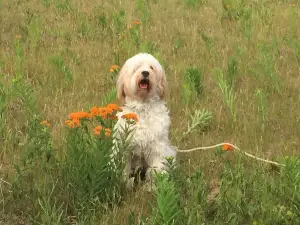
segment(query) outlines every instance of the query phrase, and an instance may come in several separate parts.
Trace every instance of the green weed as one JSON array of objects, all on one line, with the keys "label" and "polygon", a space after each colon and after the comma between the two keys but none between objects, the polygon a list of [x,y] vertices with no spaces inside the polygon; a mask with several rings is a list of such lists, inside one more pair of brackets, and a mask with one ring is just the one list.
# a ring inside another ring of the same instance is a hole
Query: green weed
[{"label": "green weed", "polygon": [[183,133],[183,137],[185,137],[191,133],[192,132],[198,129],[198,130],[203,131],[211,124],[213,117],[211,113],[205,109],[201,110],[195,110],[194,115],[191,115],[191,120],[189,121],[187,131],[186,131]]},{"label": "green weed", "polygon": [[202,0],[185,0],[184,2],[185,6],[193,8],[197,6],[205,4],[204,3],[204,1]]},{"label": "green weed", "polygon": [[199,97],[202,95],[203,91],[203,81],[202,74],[200,69],[195,67],[189,67],[191,68],[187,68],[184,74],[183,93],[183,99],[185,103],[189,103],[192,99],[195,92],[196,94],[196,96]]},{"label": "green weed", "polygon": [[59,74],[63,75],[63,80],[66,81],[66,84],[70,84],[71,83],[73,79],[73,75],[71,69],[67,66],[63,57],[59,56],[53,56],[50,58],[50,62],[55,66],[56,70]]},{"label": "green weed", "polygon": [[[222,71],[221,70],[217,70],[217,84],[221,91],[223,99],[223,101],[227,107],[230,113],[232,120],[235,122],[237,118],[236,117],[236,111],[234,103],[235,103],[236,97],[235,92],[234,94],[233,88],[234,87],[230,86],[230,82],[226,81]],[[231,78],[229,78],[229,81],[231,81]]]},{"label": "green weed", "polygon": [[29,24],[28,27],[28,36],[31,47],[31,49],[36,49],[39,43],[41,36],[41,24],[40,17],[38,15],[34,15],[31,19]]}]

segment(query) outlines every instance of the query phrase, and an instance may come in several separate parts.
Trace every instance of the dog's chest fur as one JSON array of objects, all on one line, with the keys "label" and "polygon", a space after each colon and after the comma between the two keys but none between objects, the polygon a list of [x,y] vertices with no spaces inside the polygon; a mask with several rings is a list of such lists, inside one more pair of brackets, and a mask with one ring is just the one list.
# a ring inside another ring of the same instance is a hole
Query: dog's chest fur
[{"label": "dog's chest fur", "polygon": [[169,138],[168,140],[170,122],[169,113],[164,101],[156,101],[144,103],[135,101],[131,101],[123,106],[123,111],[119,115],[119,120],[116,126],[125,126],[125,121],[120,117],[124,114],[132,112],[137,114],[139,121],[133,126],[132,135],[133,153],[139,155],[142,153],[145,153],[152,148],[151,147],[156,142],[160,142],[169,143]]}]

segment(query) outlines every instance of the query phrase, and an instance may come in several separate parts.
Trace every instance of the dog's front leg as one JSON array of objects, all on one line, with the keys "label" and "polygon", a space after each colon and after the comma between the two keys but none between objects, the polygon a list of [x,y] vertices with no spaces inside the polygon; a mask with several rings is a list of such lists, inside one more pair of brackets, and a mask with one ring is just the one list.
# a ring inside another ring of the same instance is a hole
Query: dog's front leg
[{"label": "dog's front leg", "polygon": [[145,161],[147,165],[146,177],[147,187],[149,191],[153,190],[154,187],[155,189],[155,179],[156,173],[167,173],[167,162],[165,158],[164,157],[165,144],[161,143],[155,143],[157,144],[153,144],[149,152],[146,153],[149,153],[145,155]]},{"label": "dog's front leg", "polygon": [[135,174],[137,169],[140,168],[141,168],[141,158],[139,154],[136,153],[139,153],[138,147],[137,146],[133,148],[133,150],[128,156],[127,164],[126,164],[124,172],[124,176],[126,180],[126,186],[128,190],[132,190],[134,188],[135,182]]},{"label": "dog's front leg", "polygon": [[124,169],[124,178],[126,182],[126,186],[127,190],[131,191],[134,187],[134,177],[131,177],[132,169],[132,159],[131,154],[128,158],[128,160]]}]

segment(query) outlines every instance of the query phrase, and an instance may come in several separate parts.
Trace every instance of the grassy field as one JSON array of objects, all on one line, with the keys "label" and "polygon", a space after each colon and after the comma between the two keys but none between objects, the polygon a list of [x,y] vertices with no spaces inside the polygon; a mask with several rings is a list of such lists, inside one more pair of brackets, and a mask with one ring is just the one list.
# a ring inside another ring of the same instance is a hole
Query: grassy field
[{"label": "grassy field", "polygon": [[[85,0],[0,0],[0,216],[0,224],[14,225],[19,224],[103,224],[112,225],[155,224],[159,225],[236,224],[300,224],[300,165],[299,152],[300,130],[300,60],[300,5],[297,0],[136,0],[125,1]],[[99,137],[92,134],[91,129],[99,123],[111,129],[115,121],[97,119],[91,123],[84,118],[80,128],[70,128],[64,124],[71,112],[86,111],[112,102],[117,103],[115,85],[118,68],[110,69],[114,65],[122,66],[125,60],[139,52],[152,53],[161,63],[165,69],[169,86],[167,101],[171,116],[171,143],[181,149],[211,145],[227,141],[256,156],[284,163],[285,167],[272,166],[246,157],[238,152],[219,149],[179,154],[176,167],[172,161],[170,177],[157,176],[157,189],[150,193],[146,192],[141,184],[134,192],[126,192],[119,172],[108,170],[108,156],[112,141],[109,134]]]}]

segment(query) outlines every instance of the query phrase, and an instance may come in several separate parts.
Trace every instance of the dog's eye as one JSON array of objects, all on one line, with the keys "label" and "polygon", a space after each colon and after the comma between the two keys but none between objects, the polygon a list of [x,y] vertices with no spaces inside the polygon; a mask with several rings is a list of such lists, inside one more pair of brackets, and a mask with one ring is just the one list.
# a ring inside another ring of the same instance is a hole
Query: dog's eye
[{"label": "dog's eye", "polygon": [[153,66],[150,66],[150,69],[153,70],[154,70]]},{"label": "dog's eye", "polygon": [[134,73],[139,69],[140,65],[139,65],[135,67],[134,66],[133,73]]}]

